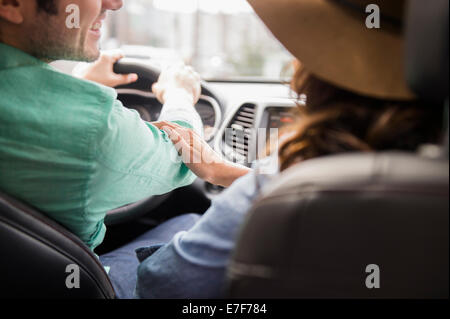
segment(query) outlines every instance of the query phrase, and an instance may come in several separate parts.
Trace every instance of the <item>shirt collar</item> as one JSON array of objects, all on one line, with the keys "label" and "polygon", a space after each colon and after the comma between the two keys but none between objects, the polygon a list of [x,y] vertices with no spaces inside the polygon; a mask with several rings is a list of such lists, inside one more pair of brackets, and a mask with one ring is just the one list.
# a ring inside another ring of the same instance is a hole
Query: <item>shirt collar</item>
[{"label": "shirt collar", "polygon": [[0,70],[5,69],[14,68],[24,66],[35,65],[39,65],[45,67],[49,67],[46,63],[18,49],[0,42]]}]

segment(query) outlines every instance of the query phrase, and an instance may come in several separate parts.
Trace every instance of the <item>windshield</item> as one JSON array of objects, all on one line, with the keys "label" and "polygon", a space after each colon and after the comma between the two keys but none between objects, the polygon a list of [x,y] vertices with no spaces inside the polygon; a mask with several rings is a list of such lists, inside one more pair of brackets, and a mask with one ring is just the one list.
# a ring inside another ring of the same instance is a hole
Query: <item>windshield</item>
[{"label": "windshield", "polygon": [[107,20],[103,48],[108,49],[122,47],[128,56],[145,57],[150,57],[154,59],[174,60],[181,59],[186,63],[191,65],[206,79],[227,80],[249,78],[264,80],[284,80],[289,73],[292,57],[270,33],[259,19],[245,0],[126,0],[122,10],[110,14]]}]

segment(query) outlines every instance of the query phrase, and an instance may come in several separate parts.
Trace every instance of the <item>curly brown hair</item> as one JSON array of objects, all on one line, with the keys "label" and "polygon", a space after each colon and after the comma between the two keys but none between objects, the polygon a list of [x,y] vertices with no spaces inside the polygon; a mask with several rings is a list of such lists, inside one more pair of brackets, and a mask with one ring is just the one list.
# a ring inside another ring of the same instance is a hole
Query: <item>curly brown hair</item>
[{"label": "curly brown hair", "polygon": [[289,136],[280,147],[279,154],[281,165],[281,171],[301,161],[327,155],[353,151],[360,152],[370,152],[388,150],[416,151],[420,145],[439,142],[442,125],[442,111],[430,105],[425,106],[423,101],[399,101],[378,99],[359,95],[337,87],[311,74],[297,62],[295,74],[291,83],[291,87],[299,96],[306,95],[306,105],[299,105],[296,111],[298,120],[294,126],[289,128]]}]

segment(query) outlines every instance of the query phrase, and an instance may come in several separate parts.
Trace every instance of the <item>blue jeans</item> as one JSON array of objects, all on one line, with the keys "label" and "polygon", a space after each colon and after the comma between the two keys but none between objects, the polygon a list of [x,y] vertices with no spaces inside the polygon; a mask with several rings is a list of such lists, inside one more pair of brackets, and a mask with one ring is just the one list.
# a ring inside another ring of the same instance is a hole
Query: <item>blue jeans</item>
[{"label": "blue jeans", "polygon": [[199,219],[201,215],[193,214],[187,214],[173,218],[150,230],[131,242],[109,253],[100,256],[101,263],[105,266],[110,267],[108,274],[114,288],[117,298],[126,299],[130,299],[134,297],[134,292],[136,284],[137,270],[140,261],[137,259],[135,250],[138,248],[157,245],[161,245],[170,242],[174,235],[179,232],[189,230]]}]

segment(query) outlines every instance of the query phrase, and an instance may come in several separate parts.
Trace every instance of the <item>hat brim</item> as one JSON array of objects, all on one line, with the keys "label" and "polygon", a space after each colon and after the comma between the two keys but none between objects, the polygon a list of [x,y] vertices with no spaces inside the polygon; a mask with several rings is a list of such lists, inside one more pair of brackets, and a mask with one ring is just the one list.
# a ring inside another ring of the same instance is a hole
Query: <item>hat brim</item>
[{"label": "hat brim", "polygon": [[367,29],[365,22],[368,14],[360,13],[355,14],[335,1],[325,0],[248,0],[251,6],[273,34],[294,56],[300,60],[307,70],[318,77],[335,85],[362,95],[383,99],[410,100],[416,98],[406,84],[404,68],[404,47],[402,34],[382,25],[380,29]]}]

